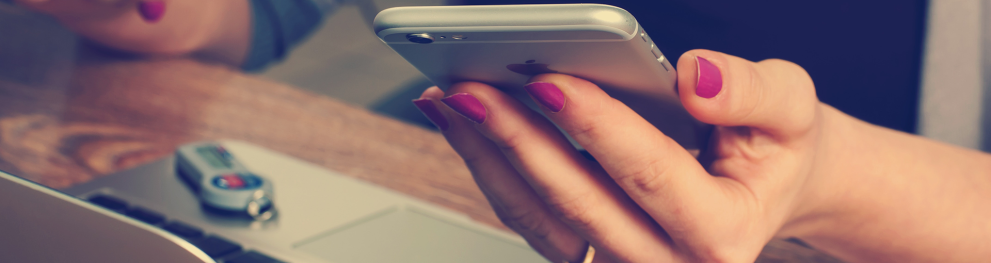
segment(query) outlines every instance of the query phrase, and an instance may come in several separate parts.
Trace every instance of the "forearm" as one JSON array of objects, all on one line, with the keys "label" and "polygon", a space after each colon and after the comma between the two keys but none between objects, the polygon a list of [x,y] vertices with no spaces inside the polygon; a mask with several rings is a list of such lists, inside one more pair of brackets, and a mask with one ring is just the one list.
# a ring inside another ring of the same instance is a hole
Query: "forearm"
[{"label": "forearm", "polygon": [[864,123],[830,108],[828,133],[824,137],[825,167],[820,167],[823,173],[818,173],[810,198],[819,200],[815,215],[806,217],[809,226],[800,237],[814,246],[851,262],[972,262],[986,260],[991,253],[991,155],[946,144]]},{"label": "forearm", "polygon": [[245,0],[200,1],[176,0],[167,2],[167,9],[162,20],[155,23],[144,22],[133,5],[123,5],[119,8],[96,13],[84,13],[76,14],[63,10],[45,10],[44,6],[32,8],[52,15],[63,24],[86,38],[112,48],[142,54],[171,56],[182,55],[191,55],[240,67],[248,51],[251,32],[251,16],[249,3]]}]

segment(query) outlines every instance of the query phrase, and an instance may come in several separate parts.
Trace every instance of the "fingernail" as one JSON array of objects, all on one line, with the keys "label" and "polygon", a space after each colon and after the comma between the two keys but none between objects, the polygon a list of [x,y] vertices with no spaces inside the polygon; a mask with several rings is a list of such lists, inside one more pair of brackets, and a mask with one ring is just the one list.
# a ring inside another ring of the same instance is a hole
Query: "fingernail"
[{"label": "fingernail", "polygon": [[553,112],[559,112],[563,109],[566,100],[561,90],[555,84],[544,82],[535,82],[526,85],[524,88],[535,100]]},{"label": "fingernail", "polygon": [[486,110],[479,100],[470,94],[466,93],[458,93],[442,99],[440,100],[449,107],[461,115],[478,124],[480,124],[484,122],[486,118]]},{"label": "fingernail", "polygon": [[445,117],[439,110],[433,102],[429,99],[417,99],[412,101],[415,106],[436,126],[442,131],[446,131],[449,127],[449,123]]},{"label": "fingernail", "polygon": [[153,1],[141,1],[138,5],[138,10],[143,19],[148,22],[154,23],[160,20],[164,14],[165,10],[165,2],[152,0]]},{"label": "fingernail", "polygon": [[721,73],[719,68],[706,59],[698,56],[696,56],[698,74],[697,78],[696,95],[705,98],[711,98],[716,96],[721,91],[722,83]]}]

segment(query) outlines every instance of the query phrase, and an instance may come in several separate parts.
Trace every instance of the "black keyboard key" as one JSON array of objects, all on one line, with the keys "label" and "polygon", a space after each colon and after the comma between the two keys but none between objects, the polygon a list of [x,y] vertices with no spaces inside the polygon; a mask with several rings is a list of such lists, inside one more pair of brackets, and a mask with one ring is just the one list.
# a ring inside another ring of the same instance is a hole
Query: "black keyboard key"
[{"label": "black keyboard key", "polygon": [[202,230],[196,227],[177,221],[171,221],[163,226],[163,230],[164,229],[180,237],[190,240],[202,238],[204,234]]},{"label": "black keyboard key", "polygon": [[208,255],[214,258],[218,258],[232,253],[241,251],[241,246],[238,244],[228,240],[215,236],[210,235],[205,238],[191,241],[191,243],[200,249]]},{"label": "black keyboard key", "polygon": [[130,217],[149,224],[154,225],[159,225],[165,221],[165,217],[158,213],[148,209],[140,207],[133,207],[124,214]]},{"label": "black keyboard key", "polygon": [[280,261],[255,251],[250,251],[233,257],[224,261],[226,263],[285,263],[282,261]]},{"label": "black keyboard key", "polygon": [[114,211],[121,212],[125,211],[127,207],[127,202],[117,198],[111,196],[99,194],[100,195],[94,195],[89,197],[88,200],[92,203]]}]

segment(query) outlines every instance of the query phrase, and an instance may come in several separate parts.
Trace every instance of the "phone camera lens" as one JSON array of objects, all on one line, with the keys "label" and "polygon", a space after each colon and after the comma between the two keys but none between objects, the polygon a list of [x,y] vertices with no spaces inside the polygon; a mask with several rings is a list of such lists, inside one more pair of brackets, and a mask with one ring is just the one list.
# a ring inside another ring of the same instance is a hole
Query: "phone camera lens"
[{"label": "phone camera lens", "polygon": [[409,34],[405,37],[411,42],[422,44],[429,44],[433,42],[434,40],[433,36],[427,33],[417,33],[413,34]]}]

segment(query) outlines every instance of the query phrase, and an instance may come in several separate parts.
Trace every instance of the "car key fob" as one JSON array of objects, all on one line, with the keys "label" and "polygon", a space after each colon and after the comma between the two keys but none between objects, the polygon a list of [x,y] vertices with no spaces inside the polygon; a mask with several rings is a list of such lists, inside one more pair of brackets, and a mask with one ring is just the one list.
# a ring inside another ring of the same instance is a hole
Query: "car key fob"
[{"label": "car key fob", "polygon": [[188,144],[179,147],[176,152],[176,167],[179,174],[196,192],[202,203],[210,208],[230,213],[247,215],[256,220],[267,220],[273,216],[273,186],[269,180],[250,171],[220,144],[216,142],[208,141]]}]

